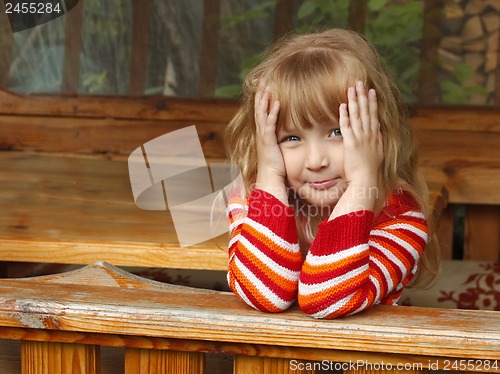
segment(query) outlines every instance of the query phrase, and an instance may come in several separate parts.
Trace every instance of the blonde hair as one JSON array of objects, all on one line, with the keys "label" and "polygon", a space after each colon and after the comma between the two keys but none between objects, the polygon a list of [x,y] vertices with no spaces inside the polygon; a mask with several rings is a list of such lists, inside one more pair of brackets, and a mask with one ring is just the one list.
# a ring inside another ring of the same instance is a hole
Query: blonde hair
[{"label": "blonde hair", "polygon": [[[323,32],[285,37],[267,50],[261,62],[249,72],[243,84],[243,94],[241,106],[227,127],[225,139],[229,160],[240,169],[247,191],[250,192],[257,175],[256,128],[254,117],[254,98],[260,80],[264,80],[271,85],[273,93],[280,102],[280,110],[276,127],[283,127],[288,115],[295,126],[310,127],[328,118],[339,118],[338,108],[340,104],[347,101],[347,88],[359,80],[363,81],[367,89],[373,88],[377,91],[379,120],[383,139],[384,159],[379,171],[379,197],[377,210],[381,211],[386,200],[396,188],[409,192],[420,206],[432,228],[428,206],[428,194],[426,184],[418,169],[417,145],[406,115],[399,90],[387,71],[376,50],[362,35],[352,31],[340,29],[331,29]],[[437,272],[439,257],[435,240],[431,240],[420,261],[419,272],[413,284],[429,283]],[[299,225],[299,237],[304,234]],[[432,229],[429,237],[434,237]]]}]

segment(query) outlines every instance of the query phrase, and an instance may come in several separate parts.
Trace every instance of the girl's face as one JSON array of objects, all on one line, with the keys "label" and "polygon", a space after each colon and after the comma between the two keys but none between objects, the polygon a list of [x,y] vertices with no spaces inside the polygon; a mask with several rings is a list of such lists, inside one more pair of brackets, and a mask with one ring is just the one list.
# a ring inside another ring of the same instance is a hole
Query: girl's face
[{"label": "girl's face", "polygon": [[277,138],[284,160],[288,186],[292,188],[297,197],[306,202],[317,207],[333,208],[347,187],[344,170],[344,148],[342,138],[337,120],[334,119],[323,123],[314,125],[308,129],[295,126],[289,120],[277,133]]}]

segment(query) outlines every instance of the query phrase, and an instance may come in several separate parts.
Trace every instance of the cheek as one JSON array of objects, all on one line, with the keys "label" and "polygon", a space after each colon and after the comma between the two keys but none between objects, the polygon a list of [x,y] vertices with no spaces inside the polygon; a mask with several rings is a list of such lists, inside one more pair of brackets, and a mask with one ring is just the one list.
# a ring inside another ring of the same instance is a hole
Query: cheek
[{"label": "cheek", "polygon": [[300,153],[295,150],[286,149],[282,149],[282,153],[285,166],[285,169],[287,174],[287,178],[292,178],[300,174],[301,166],[302,161],[301,160]]},{"label": "cheek", "polygon": [[339,169],[343,171],[344,169],[344,149],[343,144],[339,144],[341,145],[336,146],[334,150],[332,150],[332,158],[335,164]]}]

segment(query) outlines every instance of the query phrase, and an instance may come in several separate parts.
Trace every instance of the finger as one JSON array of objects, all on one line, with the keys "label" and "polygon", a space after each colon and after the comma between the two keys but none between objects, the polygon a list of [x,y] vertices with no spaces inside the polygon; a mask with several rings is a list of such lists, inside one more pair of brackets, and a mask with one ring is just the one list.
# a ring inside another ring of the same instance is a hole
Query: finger
[{"label": "finger", "polygon": [[378,103],[377,99],[376,92],[374,89],[370,89],[368,93],[369,110],[370,116],[370,122],[371,130],[374,131],[378,132],[380,129],[380,125],[378,117]]},{"label": "finger", "polygon": [[269,102],[269,93],[267,89],[260,90],[256,93],[255,112],[255,118],[258,128],[266,124]]},{"label": "finger", "polygon": [[254,112],[255,114],[259,111],[258,110],[262,97],[264,88],[262,85],[262,80],[260,80],[257,89],[255,93],[254,102]]},{"label": "finger", "polygon": [[359,110],[358,99],[356,95],[356,91],[354,87],[349,87],[348,92],[348,109],[349,125],[351,130],[354,135],[359,135],[362,130],[360,121],[361,122]]},{"label": "finger", "polygon": [[364,84],[361,80],[356,83],[356,94],[358,101],[359,111],[359,115],[361,122],[361,127],[364,132],[370,131],[370,117],[368,100],[365,89]]},{"label": "finger", "polygon": [[280,102],[277,100],[275,100],[272,105],[271,109],[267,118],[267,123],[269,126],[273,126],[275,127],[277,120],[279,112],[280,106]]},{"label": "finger", "polygon": [[351,131],[349,115],[346,103],[342,103],[339,107],[339,124],[341,133],[344,138],[349,137]]}]

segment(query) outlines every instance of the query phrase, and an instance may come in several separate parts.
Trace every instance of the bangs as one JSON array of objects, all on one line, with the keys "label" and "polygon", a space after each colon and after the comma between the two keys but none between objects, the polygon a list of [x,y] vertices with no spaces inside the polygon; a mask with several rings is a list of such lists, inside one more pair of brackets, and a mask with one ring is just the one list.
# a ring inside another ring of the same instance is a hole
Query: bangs
[{"label": "bangs", "polygon": [[271,81],[273,90],[277,95],[280,102],[280,111],[277,122],[278,129],[288,125],[295,127],[307,128],[339,118],[339,107],[341,103],[347,103],[347,88],[353,86],[358,79],[366,83],[366,71],[360,62],[352,56],[346,56],[331,50],[320,48],[309,48],[294,54],[277,66],[269,80]]}]

